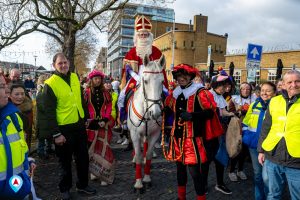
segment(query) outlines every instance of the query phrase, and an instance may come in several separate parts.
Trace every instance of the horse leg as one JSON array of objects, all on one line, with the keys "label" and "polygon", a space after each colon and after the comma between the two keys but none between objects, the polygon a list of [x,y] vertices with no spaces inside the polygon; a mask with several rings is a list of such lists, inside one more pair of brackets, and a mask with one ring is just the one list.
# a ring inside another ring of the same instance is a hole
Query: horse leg
[{"label": "horse leg", "polygon": [[156,142],[159,137],[159,130],[158,133],[150,134],[150,138],[148,135],[148,149],[146,155],[146,160],[144,168],[144,176],[143,181],[145,186],[148,188],[152,186],[151,181],[150,173],[151,167],[152,154],[155,142]]},{"label": "horse leg", "polygon": [[134,191],[137,192],[142,193],[143,191],[142,176],[142,172],[141,155],[140,138],[134,130],[133,133],[135,132],[135,134],[131,134],[133,144],[134,148],[135,155],[135,159],[136,167],[135,165],[136,170],[135,177],[136,181],[134,187]]},{"label": "horse leg", "polygon": [[144,164],[146,164],[146,156],[148,149],[148,142],[146,137],[144,136],[143,151],[143,156]]}]

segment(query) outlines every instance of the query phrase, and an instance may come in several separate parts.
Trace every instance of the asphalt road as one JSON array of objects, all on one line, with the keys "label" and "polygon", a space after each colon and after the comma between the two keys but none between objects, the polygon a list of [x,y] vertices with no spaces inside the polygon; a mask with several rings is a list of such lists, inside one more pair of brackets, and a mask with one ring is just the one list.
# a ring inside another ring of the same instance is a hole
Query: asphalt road
[{"label": "asphalt road", "polygon": [[[92,196],[85,196],[77,193],[75,189],[76,173],[74,167],[73,180],[73,187],[71,191],[72,199],[77,200],[134,200],[138,199],[153,200],[173,200],[177,199],[176,168],[175,163],[166,161],[163,157],[161,149],[156,149],[158,156],[152,163],[151,173],[152,183],[152,187],[141,194],[134,193],[133,188],[135,173],[131,159],[131,152],[123,152],[124,146],[115,144],[113,142],[112,146],[117,162],[115,178],[114,183],[105,187],[101,186],[100,181],[90,181],[90,186],[91,186],[97,189],[97,194]],[[216,181],[215,168],[213,162],[210,167],[209,184],[209,189],[207,197],[208,200],[250,200],[254,199],[254,189],[251,163],[248,158],[245,164],[245,172],[249,179],[245,181],[231,182],[228,177],[228,170],[224,176],[225,183],[232,191],[232,195],[226,195],[215,190],[214,188]],[[49,200],[60,199],[59,191],[57,186],[59,181],[59,174],[57,158],[53,156],[46,160],[37,159],[38,168],[36,170],[34,181],[37,193],[39,197],[45,200]],[[187,200],[196,199],[195,192],[193,186],[192,180],[189,176],[187,188]],[[286,197],[283,199],[290,199]]]}]

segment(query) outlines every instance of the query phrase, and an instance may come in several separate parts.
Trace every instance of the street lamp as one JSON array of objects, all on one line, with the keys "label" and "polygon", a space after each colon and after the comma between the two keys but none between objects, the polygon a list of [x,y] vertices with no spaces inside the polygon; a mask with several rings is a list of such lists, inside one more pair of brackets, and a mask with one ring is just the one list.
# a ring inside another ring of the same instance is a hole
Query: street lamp
[{"label": "street lamp", "polygon": [[175,45],[175,11],[172,13],[174,13],[173,17],[173,21],[172,36],[172,59],[171,66],[171,70],[173,70],[174,66],[174,59]]},{"label": "street lamp", "polygon": [[36,61],[37,55],[34,55],[35,65],[36,68]]}]

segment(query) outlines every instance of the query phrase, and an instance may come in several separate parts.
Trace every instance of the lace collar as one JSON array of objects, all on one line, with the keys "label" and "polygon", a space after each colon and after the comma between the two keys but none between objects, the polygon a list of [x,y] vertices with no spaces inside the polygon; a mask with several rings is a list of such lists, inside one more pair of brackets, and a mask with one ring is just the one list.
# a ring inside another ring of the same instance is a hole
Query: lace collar
[{"label": "lace collar", "polygon": [[197,91],[198,89],[203,87],[203,85],[199,83],[193,83],[188,87],[183,89],[179,86],[177,86],[173,92],[173,96],[176,100],[180,94],[183,93],[183,94],[185,98],[186,99],[187,99]]}]

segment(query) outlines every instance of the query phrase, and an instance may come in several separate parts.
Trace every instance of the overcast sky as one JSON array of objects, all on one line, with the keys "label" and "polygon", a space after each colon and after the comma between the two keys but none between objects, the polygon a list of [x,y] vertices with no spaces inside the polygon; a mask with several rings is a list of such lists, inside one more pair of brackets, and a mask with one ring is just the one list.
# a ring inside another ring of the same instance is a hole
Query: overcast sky
[{"label": "overcast sky", "polygon": [[[234,52],[247,48],[247,44],[251,43],[263,45],[264,50],[281,49],[300,49],[300,0],[176,0],[174,4],[169,6],[175,10],[175,14],[176,22],[188,24],[195,14],[200,14],[208,16],[208,31],[214,33],[222,35],[228,33],[227,51]],[[50,69],[51,60],[51,56],[44,54],[46,37],[37,34],[33,34],[25,37],[17,43],[8,48],[4,49],[5,52],[0,52],[0,60],[24,62],[34,64],[34,55],[37,56],[36,64],[45,66]],[[106,44],[106,37],[102,36],[100,40],[99,49]],[[23,54],[4,53],[9,51],[27,52],[23,57]]]}]

